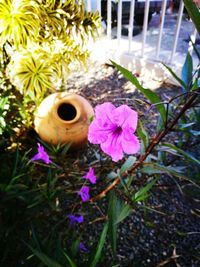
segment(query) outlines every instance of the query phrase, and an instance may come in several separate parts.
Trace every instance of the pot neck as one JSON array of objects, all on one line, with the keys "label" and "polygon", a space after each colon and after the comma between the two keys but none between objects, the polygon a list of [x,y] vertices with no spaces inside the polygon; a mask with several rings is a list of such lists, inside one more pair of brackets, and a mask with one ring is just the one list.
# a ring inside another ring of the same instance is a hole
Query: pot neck
[{"label": "pot neck", "polygon": [[80,103],[78,103],[75,101],[71,100],[71,101],[64,100],[57,103],[57,104],[55,108],[55,114],[58,120],[62,122],[62,123],[69,124],[76,123],[74,122],[78,121],[81,115],[81,110]]}]

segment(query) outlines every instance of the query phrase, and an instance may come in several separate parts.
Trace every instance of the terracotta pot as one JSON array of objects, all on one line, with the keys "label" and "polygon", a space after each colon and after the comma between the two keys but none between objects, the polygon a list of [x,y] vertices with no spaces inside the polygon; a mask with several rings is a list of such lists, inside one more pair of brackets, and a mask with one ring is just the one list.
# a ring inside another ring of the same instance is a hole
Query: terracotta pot
[{"label": "terracotta pot", "polygon": [[41,139],[49,143],[54,144],[59,144],[72,143],[71,148],[79,148],[86,144],[87,140],[87,136],[89,123],[89,119],[95,114],[92,107],[88,101],[80,95],[63,92],[61,93],[53,93],[43,100],[38,109],[34,122],[36,131],[39,135]]}]

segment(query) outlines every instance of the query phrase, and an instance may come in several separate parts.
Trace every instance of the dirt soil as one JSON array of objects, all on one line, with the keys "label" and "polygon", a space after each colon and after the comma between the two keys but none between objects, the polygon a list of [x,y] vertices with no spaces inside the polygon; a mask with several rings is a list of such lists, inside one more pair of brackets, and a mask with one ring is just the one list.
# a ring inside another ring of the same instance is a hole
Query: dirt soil
[{"label": "dirt soil", "polygon": [[[163,175],[151,191],[150,196],[146,205],[153,210],[143,208],[142,203],[137,206],[135,210],[119,227],[119,236],[116,261],[121,267],[159,267],[163,266],[172,267],[200,267],[200,190],[194,186],[190,182],[182,181],[176,178]],[[140,93],[136,90],[134,86],[125,80],[112,66],[95,64],[90,67],[88,72],[73,72],[70,76],[68,82],[68,91],[78,93],[85,97],[91,102],[93,106],[108,101],[112,102],[117,106],[122,104],[126,104],[138,111],[140,118],[147,119],[150,132],[154,132],[153,126],[156,120],[155,109],[150,109],[148,104]],[[180,92],[180,88],[167,84],[163,84],[156,90],[163,100],[169,99]],[[108,265],[110,255],[104,261]],[[98,226],[95,231],[99,234]]]}]

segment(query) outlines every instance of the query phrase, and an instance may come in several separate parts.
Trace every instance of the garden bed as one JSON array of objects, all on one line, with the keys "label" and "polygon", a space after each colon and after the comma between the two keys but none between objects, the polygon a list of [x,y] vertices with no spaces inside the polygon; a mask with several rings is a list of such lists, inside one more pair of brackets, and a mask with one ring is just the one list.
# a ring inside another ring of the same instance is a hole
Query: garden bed
[{"label": "garden bed", "polygon": [[[102,262],[97,266],[148,267],[159,267],[163,266],[180,267],[200,267],[200,188],[195,184],[200,182],[181,179],[162,174],[156,184],[151,190],[147,200],[136,205],[134,211],[119,225],[118,234],[117,252],[115,257],[111,255],[108,241],[102,256]],[[157,116],[156,112],[130,82],[126,81],[112,66],[95,64],[88,71],[74,72],[68,78],[67,91],[78,93],[87,98],[93,106],[106,102],[111,102],[117,106],[125,104],[138,111],[139,118],[146,119],[148,131],[153,135]],[[95,146],[90,144],[83,150],[66,154],[57,154],[57,163],[62,166],[59,176],[59,188],[71,182],[72,189],[77,190],[75,177],[84,175],[90,165],[94,166],[96,175],[101,178],[99,183],[93,194],[100,192],[104,187],[103,177],[116,166],[109,160],[105,160],[105,155]],[[67,212],[76,206],[73,195],[66,199],[67,193],[59,195],[60,209],[50,207],[43,201],[40,207],[41,211],[32,216],[38,216],[38,232],[46,228],[47,232],[52,228],[61,236],[65,235],[65,227],[68,223]],[[88,248],[92,249],[98,240],[102,228],[102,224],[106,219],[107,202],[105,198],[92,205],[88,204],[86,208],[94,211],[91,217],[86,216],[86,223],[82,226],[84,230],[84,240]],[[23,224],[29,224],[32,219],[27,209],[22,217],[25,206],[24,196],[10,204],[10,209],[16,206],[16,210],[11,212],[9,218],[4,218],[4,214],[9,215],[9,211],[4,209],[0,215],[0,220],[5,228],[13,223],[12,215],[22,219],[15,226],[18,230],[17,237],[9,240],[10,244],[18,242],[21,232],[23,233]],[[35,264],[31,265],[16,260],[18,248],[10,246],[10,250],[2,258],[2,267],[13,266],[40,266]],[[155,90],[164,102],[180,93],[180,88],[167,84],[163,84]],[[23,150],[27,151],[36,145],[37,139],[35,132],[30,131],[26,137],[21,139]],[[46,179],[44,167],[38,163],[37,168],[33,173],[28,186],[32,186],[36,180],[40,182]],[[8,157],[5,163],[5,153],[2,153],[0,167],[4,169],[1,176],[5,173],[5,165],[8,169],[12,161],[12,155]],[[177,139],[177,133],[171,132],[170,137],[170,143]],[[29,237],[22,236],[23,241],[19,241],[19,244],[29,241]],[[174,165],[179,164],[175,157],[171,156],[169,160],[174,161]],[[137,176],[136,185],[142,187],[142,183]],[[144,77],[139,77],[141,82],[148,84]],[[195,154],[200,148],[198,144],[194,148]],[[120,191],[116,189],[115,191],[120,197]],[[46,225],[41,224],[46,220]]]},{"label": "garden bed", "polygon": [[[153,187],[149,198],[146,204],[152,210],[144,209],[139,205],[128,219],[127,219],[120,225],[118,249],[116,259],[120,262],[119,266],[128,267],[141,267],[145,266],[152,267],[165,266],[188,267],[192,266],[196,267],[200,265],[200,194],[200,189],[195,186],[189,181],[180,180],[163,174],[156,186]],[[112,66],[95,64],[95,67],[91,67],[89,72],[73,73],[68,82],[68,90],[81,94],[91,101],[93,106],[108,101],[113,103],[117,106],[122,104],[126,104],[139,112],[139,116],[144,118],[146,115],[148,121],[147,128],[153,133],[155,125],[156,113],[153,109],[150,110],[148,105],[145,105],[144,98],[131,83],[126,81]],[[180,94],[180,88],[169,84],[161,84],[155,90],[164,102],[177,95]],[[144,77],[139,77],[142,83],[148,86],[148,80]],[[171,142],[176,139],[177,133],[170,133]],[[198,145],[193,151],[197,151]],[[93,229],[95,233],[96,225]],[[107,258],[104,263],[108,262]],[[96,231],[98,234],[98,226]]]}]

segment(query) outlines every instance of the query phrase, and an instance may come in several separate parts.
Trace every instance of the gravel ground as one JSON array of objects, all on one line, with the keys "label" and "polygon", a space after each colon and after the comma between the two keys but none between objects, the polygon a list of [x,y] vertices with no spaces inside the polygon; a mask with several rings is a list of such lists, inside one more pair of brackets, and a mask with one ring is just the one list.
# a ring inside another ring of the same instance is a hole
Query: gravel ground
[{"label": "gravel ground", "polygon": [[[122,267],[159,267],[163,266],[172,267],[200,267],[200,190],[196,188],[190,183],[184,181],[176,180],[172,177],[162,176],[155,186],[151,191],[150,196],[146,205],[156,211],[145,210],[139,204],[135,210],[119,227],[119,236],[117,254],[115,261]],[[128,82],[110,66],[94,63],[90,67],[88,72],[83,71],[77,72],[72,72],[68,81],[68,90],[71,92],[76,92],[86,97],[94,105],[108,101],[112,101],[115,105],[126,104],[138,110],[140,117],[148,115],[148,120],[151,120],[151,126],[155,119],[155,114],[153,109],[149,110],[148,104],[144,107],[143,97],[135,89],[133,85]],[[167,84],[162,84],[156,91],[160,94],[162,99],[166,99],[171,97],[178,93],[180,89],[174,86]],[[94,234],[95,230],[98,236],[100,229],[96,225],[89,230]],[[112,261],[109,255],[105,259],[105,266],[113,266],[108,263]],[[139,77],[141,82],[145,83],[145,77]]]}]

